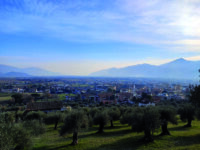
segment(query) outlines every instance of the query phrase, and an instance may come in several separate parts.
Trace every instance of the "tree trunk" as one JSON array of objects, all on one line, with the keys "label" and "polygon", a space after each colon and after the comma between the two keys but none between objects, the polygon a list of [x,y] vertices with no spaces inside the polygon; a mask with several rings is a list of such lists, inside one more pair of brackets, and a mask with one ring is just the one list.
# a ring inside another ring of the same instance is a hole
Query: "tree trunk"
[{"label": "tree trunk", "polygon": [[57,130],[58,120],[56,120],[55,123],[54,130]]},{"label": "tree trunk", "polygon": [[18,123],[19,117],[17,113],[15,117],[15,122]]},{"label": "tree trunk", "polygon": [[191,127],[192,119],[188,119],[188,121],[187,125],[184,126],[186,127]]},{"label": "tree trunk", "polygon": [[159,135],[170,135],[170,131],[169,133],[167,126],[167,122],[164,122],[161,127],[162,129],[162,133]]},{"label": "tree trunk", "polygon": [[111,126],[112,127],[114,127],[113,122],[113,120],[110,120]]},{"label": "tree trunk", "polygon": [[104,126],[105,125],[101,124],[99,125],[99,129],[97,133],[103,133],[104,131],[103,130]]},{"label": "tree trunk", "polygon": [[74,132],[73,135],[73,140],[71,144],[74,145],[78,144],[78,132]]},{"label": "tree trunk", "polygon": [[145,137],[143,139],[144,142],[153,142],[154,141],[152,136],[150,130],[148,130],[148,129],[144,131],[145,135]]}]

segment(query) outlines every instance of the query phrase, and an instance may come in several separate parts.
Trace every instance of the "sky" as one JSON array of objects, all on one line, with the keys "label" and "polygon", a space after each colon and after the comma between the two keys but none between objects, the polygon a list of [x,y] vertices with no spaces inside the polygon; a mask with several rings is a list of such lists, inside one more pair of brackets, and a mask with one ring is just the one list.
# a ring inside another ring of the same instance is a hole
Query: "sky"
[{"label": "sky", "polygon": [[87,75],[98,70],[110,68],[114,67],[118,68],[137,64],[146,63],[158,65],[178,58],[184,58],[190,60],[200,60],[200,0],[0,0],[0,64],[4,64],[22,68],[29,67],[37,67],[60,73],[64,75]]}]

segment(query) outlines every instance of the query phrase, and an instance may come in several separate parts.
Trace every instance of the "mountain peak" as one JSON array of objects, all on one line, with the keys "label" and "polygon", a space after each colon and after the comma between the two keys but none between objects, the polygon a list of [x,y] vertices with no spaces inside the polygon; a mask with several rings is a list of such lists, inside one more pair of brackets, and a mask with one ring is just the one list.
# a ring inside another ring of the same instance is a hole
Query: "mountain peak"
[{"label": "mountain peak", "polygon": [[183,58],[180,58],[173,61],[179,62],[183,62],[187,61],[187,60]]},{"label": "mountain peak", "polygon": [[189,62],[191,62],[183,58],[179,58],[177,59],[176,59],[167,63],[160,65],[161,66],[166,66],[170,65],[174,66],[175,65],[177,67],[176,65],[180,65],[187,64]]}]

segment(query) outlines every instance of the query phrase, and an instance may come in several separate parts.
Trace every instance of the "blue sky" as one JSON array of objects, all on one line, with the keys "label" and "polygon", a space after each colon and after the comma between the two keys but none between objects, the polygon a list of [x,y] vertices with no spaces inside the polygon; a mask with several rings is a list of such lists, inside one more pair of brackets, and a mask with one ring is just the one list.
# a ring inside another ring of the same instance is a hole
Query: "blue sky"
[{"label": "blue sky", "polygon": [[170,61],[177,58],[183,57],[190,60],[200,60],[200,0],[118,0],[19,0],[0,0],[0,64],[5,64],[20,67],[38,67],[68,75],[86,75],[92,72],[112,67],[122,67],[141,63],[160,64]]}]

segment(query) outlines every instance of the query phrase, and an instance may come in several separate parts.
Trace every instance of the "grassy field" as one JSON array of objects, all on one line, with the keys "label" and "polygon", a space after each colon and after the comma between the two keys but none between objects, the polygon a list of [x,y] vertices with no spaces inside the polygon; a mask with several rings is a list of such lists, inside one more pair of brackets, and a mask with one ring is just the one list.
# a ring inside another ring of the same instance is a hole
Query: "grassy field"
[{"label": "grassy field", "polygon": [[11,99],[11,96],[3,96],[5,97],[0,97],[0,101],[6,101]]},{"label": "grassy field", "polygon": [[1,97],[0,95],[0,101],[7,101],[12,99],[11,96],[3,96]]},{"label": "grassy field", "polygon": [[59,99],[60,100],[65,100],[66,98],[66,94],[60,94],[58,95]]},{"label": "grassy field", "polygon": [[13,94],[7,93],[0,93],[0,102],[4,102],[12,99],[11,96]]},{"label": "grassy field", "polygon": [[47,132],[39,137],[32,138],[34,143],[33,150],[66,150],[64,149],[71,150],[130,150],[135,149],[144,150],[142,149],[155,150],[162,149],[169,150],[185,150],[190,149],[195,150],[200,149],[200,121],[193,121],[193,127],[189,128],[185,128],[181,127],[186,123],[179,122],[178,126],[169,124],[169,129],[171,133],[171,136],[159,136],[160,130],[155,132],[154,137],[155,141],[152,143],[143,143],[138,141],[143,137],[143,133],[135,133],[131,131],[131,127],[126,125],[122,125],[118,122],[115,122],[115,127],[111,129],[108,125],[105,129],[105,133],[101,134],[96,134],[98,127],[94,126],[86,131],[82,131],[79,135],[79,144],[75,146],[69,145],[72,141],[72,134],[64,136],[59,136],[58,131],[53,130],[53,125],[47,127]]}]

